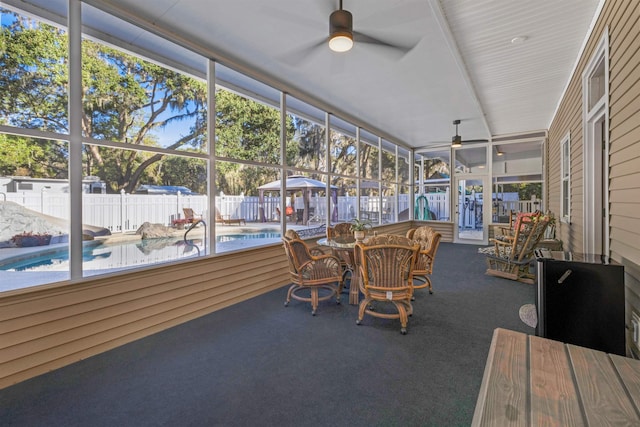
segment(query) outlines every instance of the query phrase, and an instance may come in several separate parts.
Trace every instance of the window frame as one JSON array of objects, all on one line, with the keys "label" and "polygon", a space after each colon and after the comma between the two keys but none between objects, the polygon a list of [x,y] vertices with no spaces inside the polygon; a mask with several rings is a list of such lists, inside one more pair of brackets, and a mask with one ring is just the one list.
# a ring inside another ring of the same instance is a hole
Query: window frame
[{"label": "window frame", "polygon": [[[343,126],[355,131],[356,160],[354,174],[334,173],[330,170],[313,170],[300,166],[286,164],[285,150],[280,150],[281,164],[262,163],[249,159],[240,159],[217,156],[215,149],[215,126],[209,127],[207,152],[193,152],[157,146],[127,147],[120,142],[107,139],[96,139],[89,135],[84,135],[80,127],[67,134],[55,133],[4,125],[0,125],[0,133],[10,134],[32,138],[49,138],[62,141],[73,146],[73,156],[69,156],[70,184],[76,191],[69,204],[74,216],[74,236],[69,246],[73,254],[70,266],[70,279],[83,281],[89,278],[83,274],[80,232],[83,214],[82,195],[77,189],[81,184],[78,179],[83,173],[81,152],[79,148],[91,145],[116,150],[132,150],[152,154],[182,157],[186,159],[201,160],[207,163],[207,185],[210,210],[207,215],[211,215],[218,195],[215,183],[217,163],[221,161],[238,163],[248,166],[280,169],[283,176],[292,173],[317,174],[330,183],[332,178],[336,177],[355,182],[355,186],[359,191],[362,181],[373,180],[378,186],[379,193],[384,185],[381,176],[382,131],[370,131],[363,127],[367,124],[347,122],[343,117],[335,116],[334,121],[339,131]],[[281,135],[280,140],[281,146],[286,144],[285,117],[291,113],[310,120],[305,111],[297,111],[298,104],[308,104],[310,109],[322,115],[323,120],[312,119],[324,128],[327,136],[332,128],[330,114],[323,109],[314,98],[289,94],[282,88],[267,84],[249,70],[238,71],[216,61],[209,59],[205,48],[192,49],[189,62],[182,63],[180,58],[167,58],[141,46],[122,46],[118,38],[102,40],[100,31],[91,28],[92,22],[85,22],[85,16],[77,7],[72,19],[55,24],[65,30],[77,46],[69,52],[70,60],[70,85],[76,92],[71,97],[73,102],[68,114],[77,116],[82,104],[81,92],[77,92],[81,65],[81,56],[77,50],[86,38],[101,44],[111,44],[117,49],[145,61],[152,61],[195,78],[205,80],[208,86],[208,118],[210,123],[215,123],[215,93],[218,86],[234,91],[250,100],[274,107],[273,92],[280,94]],[[395,171],[389,171],[388,184],[393,185],[392,196],[396,210],[401,186],[410,186],[405,176],[401,180],[399,152],[403,153],[410,163],[403,168],[412,171],[414,150],[393,139],[384,136],[386,149],[394,155]],[[361,175],[361,144],[371,144],[377,156],[370,165],[374,176],[366,178]],[[150,28],[142,23],[129,23],[127,28],[140,30],[175,44],[170,36],[156,28]],[[92,19],[102,13],[118,19],[124,19],[111,11],[91,5]],[[18,14],[31,16],[33,20],[45,22],[45,17],[11,7]],[[213,242],[202,256],[214,256],[218,254]],[[325,142],[323,160],[328,161],[330,153],[330,144]],[[210,228],[207,241],[215,242],[215,227]],[[253,80],[260,83],[265,93],[256,90],[250,84]],[[204,65],[195,66],[193,56],[199,56]],[[286,220],[280,223],[280,232],[286,231]],[[380,205],[382,195],[376,194],[374,202]],[[24,286],[32,289],[52,282]],[[147,264],[139,268],[156,268],[160,265]],[[398,222],[397,212],[394,212],[390,222]],[[359,210],[360,191],[356,196],[358,206],[356,214]],[[176,258],[161,265],[182,261]],[[252,246],[241,250],[252,250],[257,247]],[[240,75],[233,75],[226,70],[231,70]],[[327,207],[332,208],[326,195]],[[352,132],[346,132],[353,138]]]},{"label": "window frame", "polygon": [[565,137],[561,140],[560,147],[560,184],[561,182],[560,191],[560,221],[564,223],[570,224],[571,214],[571,156],[570,133],[567,133]]}]

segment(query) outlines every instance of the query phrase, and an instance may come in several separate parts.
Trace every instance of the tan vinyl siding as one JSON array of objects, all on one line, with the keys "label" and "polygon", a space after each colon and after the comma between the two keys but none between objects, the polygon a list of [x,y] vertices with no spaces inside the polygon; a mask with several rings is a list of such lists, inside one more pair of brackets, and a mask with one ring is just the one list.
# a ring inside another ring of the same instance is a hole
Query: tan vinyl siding
[{"label": "tan vinyl siding", "polygon": [[85,358],[283,286],[289,282],[286,258],[280,244],[245,252],[225,255],[134,272],[130,272],[76,283],[64,283],[21,292],[7,293],[0,298],[0,388]]},{"label": "tan vinyl siding", "polygon": [[442,235],[441,242],[453,242],[454,236],[454,222],[430,221],[426,222],[420,221],[414,221],[413,227],[427,226],[431,227]]},{"label": "tan vinyl siding", "polygon": [[609,186],[610,256],[625,265],[627,294],[627,317],[632,308],[640,312],[640,247],[637,243],[640,239],[640,54],[640,2],[624,0],[608,0],[605,5],[588,42],[549,131],[548,184],[549,205],[552,210],[559,210],[559,144],[567,132],[571,130],[572,170],[572,224],[559,224],[559,237],[564,240],[566,249],[581,252],[584,232],[583,213],[583,141],[582,74],[604,32],[608,27],[609,35]]},{"label": "tan vinyl siding", "polygon": [[640,4],[636,2],[623,2],[627,7],[616,16],[617,20],[610,23],[610,187],[610,248],[612,257],[625,265],[627,293],[627,317],[632,309],[640,312],[640,267],[640,247],[637,242],[640,241],[640,155],[640,58],[638,54],[640,47]]}]

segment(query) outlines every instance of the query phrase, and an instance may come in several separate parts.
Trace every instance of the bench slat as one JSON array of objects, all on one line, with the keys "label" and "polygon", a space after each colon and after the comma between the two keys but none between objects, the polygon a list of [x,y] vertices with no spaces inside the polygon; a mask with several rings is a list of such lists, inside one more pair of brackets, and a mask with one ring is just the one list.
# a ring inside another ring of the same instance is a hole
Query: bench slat
[{"label": "bench slat", "polygon": [[526,354],[527,342],[526,335],[516,332],[499,328],[495,330],[489,353],[488,359],[472,425],[476,426],[495,425],[527,426],[527,365]]},{"label": "bench slat", "polygon": [[575,375],[578,392],[582,401],[587,421],[590,426],[640,425],[640,419],[629,399],[623,385],[620,381],[609,356],[603,352],[567,344],[568,351]]},{"label": "bench slat", "polygon": [[534,336],[529,336],[530,361],[531,407],[531,426],[582,426],[586,424],[581,411],[578,395],[573,380],[570,368],[570,364],[564,343]]},{"label": "bench slat", "polygon": [[616,355],[609,355],[614,365],[617,370],[622,381],[630,395],[636,409],[636,413],[640,411],[640,363],[633,359]]}]

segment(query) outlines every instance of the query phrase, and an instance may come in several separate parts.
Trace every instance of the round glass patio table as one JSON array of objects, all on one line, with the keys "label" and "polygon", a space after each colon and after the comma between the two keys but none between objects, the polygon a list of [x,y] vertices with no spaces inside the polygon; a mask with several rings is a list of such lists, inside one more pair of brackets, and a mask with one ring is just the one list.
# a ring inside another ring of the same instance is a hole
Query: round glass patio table
[{"label": "round glass patio table", "polygon": [[323,238],[318,240],[317,243],[320,246],[330,247],[335,256],[336,256],[345,264],[345,272],[350,272],[349,304],[358,305],[359,301],[359,287],[360,281],[357,266],[357,262],[354,253],[356,241],[352,236],[339,236],[333,239]]}]

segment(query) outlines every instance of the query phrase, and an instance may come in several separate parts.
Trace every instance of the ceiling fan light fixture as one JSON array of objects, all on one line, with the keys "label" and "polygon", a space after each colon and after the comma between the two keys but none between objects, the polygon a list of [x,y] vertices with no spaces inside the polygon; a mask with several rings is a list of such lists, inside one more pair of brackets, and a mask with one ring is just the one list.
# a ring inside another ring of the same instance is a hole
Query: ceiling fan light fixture
[{"label": "ceiling fan light fixture", "polygon": [[342,2],[340,2],[340,9],[331,13],[330,18],[329,41],[329,46],[332,51],[339,52],[345,52],[350,50],[353,46],[353,18],[350,12],[342,9]]},{"label": "ceiling fan light fixture", "polygon": [[452,137],[452,145],[450,145],[454,148],[460,148],[462,145],[462,139],[460,135],[458,135],[458,125],[462,122],[458,119],[459,120],[454,120],[453,123],[456,127],[456,132],[455,136]]},{"label": "ceiling fan light fixture", "polygon": [[332,51],[339,52],[345,52],[350,50],[353,46],[353,40],[351,34],[346,32],[342,33],[336,33],[332,34],[329,40],[329,46]]}]

